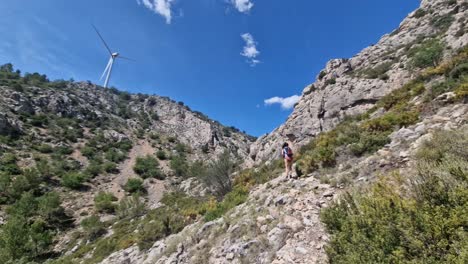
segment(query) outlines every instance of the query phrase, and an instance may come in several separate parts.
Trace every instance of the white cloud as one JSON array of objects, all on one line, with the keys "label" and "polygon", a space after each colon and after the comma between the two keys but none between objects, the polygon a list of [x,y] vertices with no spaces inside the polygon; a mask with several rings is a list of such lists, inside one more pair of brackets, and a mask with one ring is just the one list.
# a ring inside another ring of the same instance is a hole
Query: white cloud
[{"label": "white cloud", "polygon": [[254,5],[250,0],[230,0],[231,3],[239,12],[244,13],[248,13],[250,10]]},{"label": "white cloud", "polygon": [[256,46],[257,44],[254,39],[252,35],[249,33],[245,33],[241,35],[242,38],[245,42],[245,47],[244,45],[243,50],[240,54],[245,57],[246,57],[248,62],[251,66],[255,66],[257,64],[261,62],[261,61],[257,59],[257,55],[258,57],[260,53],[258,50]]},{"label": "white cloud", "polygon": [[294,95],[286,98],[278,97],[274,97],[264,100],[265,105],[267,105],[280,104],[282,109],[286,109],[285,110],[293,108],[295,104],[299,101],[301,97],[298,95]]},{"label": "white cloud", "polygon": [[166,23],[170,25],[172,18],[172,13],[171,6],[174,1],[175,0],[137,0],[137,4],[142,4],[147,8],[156,13],[162,16],[166,19]]}]

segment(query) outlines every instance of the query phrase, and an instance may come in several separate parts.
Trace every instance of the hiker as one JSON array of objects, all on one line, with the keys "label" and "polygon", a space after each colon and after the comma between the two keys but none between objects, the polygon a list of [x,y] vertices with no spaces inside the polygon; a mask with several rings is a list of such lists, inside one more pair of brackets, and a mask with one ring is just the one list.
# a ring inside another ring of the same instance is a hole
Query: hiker
[{"label": "hiker", "polygon": [[289,144],[285,142],[282,147],[282,158],[284,159],[285,163],[286,180],[287,179],[292,178],[292,170],[293,158],[293,154],[292,150],[289,146]]}]

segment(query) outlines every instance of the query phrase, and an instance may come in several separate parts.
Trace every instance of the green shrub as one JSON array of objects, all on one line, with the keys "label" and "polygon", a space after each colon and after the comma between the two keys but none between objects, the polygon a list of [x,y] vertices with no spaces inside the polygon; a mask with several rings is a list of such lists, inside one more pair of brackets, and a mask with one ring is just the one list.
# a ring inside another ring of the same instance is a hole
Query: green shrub
[{"label": "green shrub", "polygon": [[81,226],[83,229],[88,240],[94,240],[103,235],[106,231],[104,225],[100,220],[99,216],[94,215],[87,218],[86,218],[81,221]]},{"label": "green shrub", "polygon": [[172,157],[171,156],[170,164],[169,164],[171,169],[172,169],[176,176],[183,177],[187,177],[188,175],[189,164],[188,163],[185,156],[181,155],[176,155]]},{"label": "green shrub", "polygon": [[450,71],[450,74],[449,74],[452,79],[460,79],[464,76],[468,76],[468,62],[464,63],[463,63],[456,66]]},{"label": "green shrub", "polygon": [[17,164],[16,165],[17,160],[16,156],[14,154],[10,153],[4,153],[0,160],[0,171],[2,171],[12,175],[17,175],[21,173],[21,170]]},{"label": "green shrub", "polygon": [[248,188],[240,186],[236,186],[233,190],[226,195],[221,203],[219,203],[213,208],[208,209],[205,215],[205,221],[211,221],[221,217],[228,211],[233,208],[243,203],[247,200],[248,196]]},{"label": "green shrub", "polygon": [[167,158],[166,152],[163,150],[158,150],[156,154],[157,158],[160,160],[166,160]]},{"label": "green shrub", "polygon": [[326,76],[326,72],[325,71],[321,71],[318,76],[318,79],[321,80]]},{"label": "green shrub", "polygon": [[330,85],[336,84],[336,78],[331,78],[327,80],[326,79],[325,83],[326,87],[328,85]]},{"label": "green shrub", "polygon": [[433,99],[442,94],[448,92],[452,90],[457,86],[456,82],[450,79],[442,81],[441,81],[434,84],[430,87],[429,91],[426,96],[426,98],[428,101]]},{"label": "green shrub", "polygon": [[86,168],[84,173],[88,174],[91,178],[94,177],[98,176],[101,172],[102,174],[103,169],[100,163],[95,161],[91,161],[87,168]]},{"label": "green shrub", "polygon": [[447,14],[445,15],[433,17],[430,22],[432,26],[439,30],[444,32],[448,30],[448,29],[452,24],[455,19],[452,14]]},{"label": "green shrub", "polygon": [[110,161],[112,162],[119,163],[123,161],[127,158],[127,155],[122,152],[121,151],[114,148],[110,148],[105,154],[105,158]]},{"label": "green shrub", "polygon": [[176,143],[177,142],[177,138],[173,136],[171,136],[167,138],[168,142],[171,143]]},{"label": "green shrub", "polygon": [[232,173],[234,173],[238,166],[237,161],[233,159],[228,151],[225,151],[217,157],[217,159],[209,164],[206,171],[200,177],[204,184],[210,188],[218,198],[222,197],[226,194],[232,190]]},{"label": "green shrub", "polygon": [[100,191],[96,196],[95,195],[94,201],[96,209],[100,212],[111,213],[115,212],[116,206],[114,203],[117,199],[112,193],[108,193]]},{"label": "green shrub", "polygon": [[105,172],[115,174],[119,173],[119,170],[117,164],[113,162],[107,162],[103,164],[103,168]]},{"label": "green shrub", "polygon": [[407,111],[403,112],[389,112],[384,115],[380,117],[369,120],[363,123],[363,128],[366,130],[372,132],[383,132],[392,131],[396,128],[399,128],[411,125],[417,122],[419,118],[419,113],[416,111]]},{"label": "green shrub", "polygon": [[97,150],[94,148],[87,146],[86,146],[81,149],[81,151],[82,155],[88,158],[88,159],[92,159],[97,153]]},{"label": "green shrub", "polygon": [[417,10],[416,11],[413,17],[415,18],[419,18],[424,17],[427,13],[425,9],[420,8]]},{"label": "green shrub", "polygon": [[72,154],[74,150],[69,146],[59,146],[55,148],[54,151],[55,152],[60,155],[68,155]]},{"label": "green shrub", "polygon": [[72,189],[77,189],[81,188],[83,183],[85,180],[85,179],[84,175],[78,172],[69,172],[71,173],[67,173],[62,177],[61,182],[62,186]]},{"label": "green shrub", "polygon": [[53,151],[53,147],[51,145],[47,144],[43,143],[45,144],[42,144],[36,147],[37,150],[42,153],[49,154],[47,153],[52,153]]},{"label": "green shrub", "polygon": [[137,157],[135,166],[133,167],[134,171],[144,179],[149,178],[154,178],[162,180],[166,177],[164,175],[162,172],[159,167],[159,163],[157,159],[150,155],[148,155],[144,157]]},{"label": "green shrub", "polygon": [[107,239],[102,239],[97,242],[95,248],[93,252],[93,261],[95,261],[95,263],[99,262],[103,260],[112,253],[119,249],[118,247],[117,240],[115,239],[109,238],[105,238]]},{"label": "green shrub", "polygon": [[183,216],[178,214],[166,206],[155,210],[151,212],[145,219],[146,220],[143,225],[138,231],[138,245],[141,250],[149,249],[154,243],[154,242],[172,234],[180,232],[186,224],[186,219],[183,218]]},{"label": "green shrub", "polygon": [[428,40],[424,42],[418,47],[410,50],[410,57],[412,57],[412,65],[417,68],[424,68],[432,66],[437,66],[442,58],[443,53],[444,49],[444,46],[439,40],[433,39],[432,40]]},{"label": "green shrub", "polygon": [[373,79],[378,79],[376,78],[383,79],[388,79],[386,73],[392,68],[390,67],[394,64],[391,62],[386,62],[378,65],[373,68],[363,70],[362,73],[366,78]]},{"label": "green shrub", "polygon": [[331,240],[326,250],[331,263],[464,263],[467,257],[467,232],[465,227],[468,220],[465,213],[468,207],[468,164],[467,157],[468,131],[466,127],[456,131],[436,132],[433,139],[423,144],[417,155],[416,170],[405,177],[398,175],[382,178],[367,191],[361,191],[343,195],[341,199],[322,211],[321,218],[331,235]]},{"label": "green shrub", "polygon": [[186,145],[182,143],[178,143],[175,147],[175,149],[179,154],[183,154],[187,152],[189,149],[190,148]]},{"label": "green shrub", "polygon": [[142,216],[145,212],[145,206],[144,202],[140,199],[140,197],[138,193],[128,197],[126,197],[121,200],[117,208],[116,209],[117,214],[120,219],[126,219],[124,218],[132,219],[136,217]]},{"label": "green shrub", "polygon": [[145,193],[146,190],[145,189],[143,186],[143,181],[140,179],[136,178],[132,178],[130,179],[129,179],[123,188],[124,188],[124,190],[130,193]]},{"label": "green shrub", "polygon": [[42,127],[46,126],[49,122],[48,121],[48,117],[49,116],[40,114],[38,115],[33,115],[30,117],[29,118],[29,123],[34,126],[38,127]]},{"label": "green shrub", "polygon": [[369,132],[361,134],[359,141],[350,145],[350,149],[354,155],[359,156],[366,153],[373,153],[377,151],[387,144],[391,142],[390,138],[388,137],[387,133],[367,133]]},{"label": "green shrub", "polygon": [[65,214],[64,209],[61,205],[61,200],[59,194],[55,192],[49,192],[38,198],[38,214],[46,221],[50,224],[54,226],[60,226],[64,225],[68,218]]}]

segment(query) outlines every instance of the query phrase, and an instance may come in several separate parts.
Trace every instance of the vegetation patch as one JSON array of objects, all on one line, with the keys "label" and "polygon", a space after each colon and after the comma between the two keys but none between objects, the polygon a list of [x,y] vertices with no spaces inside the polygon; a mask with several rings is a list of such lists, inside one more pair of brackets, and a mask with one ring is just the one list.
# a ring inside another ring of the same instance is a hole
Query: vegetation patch
[{"label": "vegetation patch", "polygon": [[330,207],[322,211],[321,218],[333,238],[326,250],[332,263],[463,263],[467,256],[467,238],[466,224],[468,220],[465,213],[468,209],[468,165],[466,148],[460,147],[468,145],[468,134],[465,126],[465,130],[437,132],[431,141],[428,142],[419,150],[416,169],[412,174],[405,176],[395,175],[384,178],[376,183],[366,192],[357,192],[346,195]]}]

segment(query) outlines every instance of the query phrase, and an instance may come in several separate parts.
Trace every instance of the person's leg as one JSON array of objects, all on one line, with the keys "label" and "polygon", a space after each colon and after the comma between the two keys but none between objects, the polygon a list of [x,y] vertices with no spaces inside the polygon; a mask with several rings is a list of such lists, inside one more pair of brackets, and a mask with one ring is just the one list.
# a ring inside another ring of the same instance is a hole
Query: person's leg
[{"label": "person's leg", "polygon": [[289,163],[287,159],[284,159],[285,164],[285,168],[286,178],[289,178]]},{"label": "person's leg", "polygon": [[292,167],[293,161],[291,160],[289,161],[288,162],[288,177],[292,178]]}]

